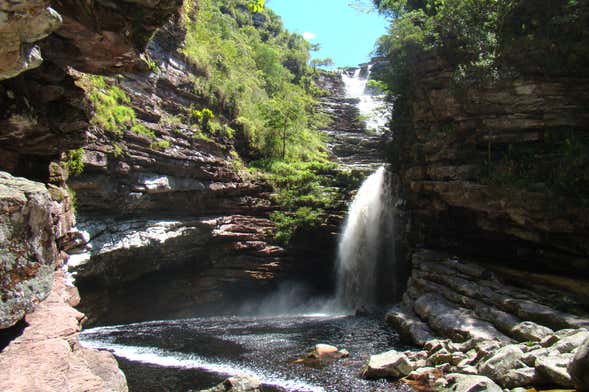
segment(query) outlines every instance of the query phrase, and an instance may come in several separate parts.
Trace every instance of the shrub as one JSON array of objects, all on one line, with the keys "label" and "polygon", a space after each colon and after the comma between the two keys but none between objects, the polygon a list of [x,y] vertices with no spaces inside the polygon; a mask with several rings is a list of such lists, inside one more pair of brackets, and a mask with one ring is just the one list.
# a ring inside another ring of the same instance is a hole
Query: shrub
[{"label": "shrub", "polygon": [[72,150],[67,151],[67,161],[66,163],[69,173],[74,176],[82,174],[84,168],[84,164],[83,160],[84,152],[83,148]]}]

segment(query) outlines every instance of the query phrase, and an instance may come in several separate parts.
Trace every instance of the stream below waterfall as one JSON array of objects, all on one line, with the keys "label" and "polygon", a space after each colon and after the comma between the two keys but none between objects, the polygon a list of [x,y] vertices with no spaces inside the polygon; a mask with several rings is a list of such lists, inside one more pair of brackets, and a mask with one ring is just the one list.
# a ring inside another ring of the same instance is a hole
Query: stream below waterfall
[{"label": "stream below waterfall", "polygon": [[[214,317],[148,322],[117,326],[100,327],[84,331],[80,336],[84,346],[110,350],[116,355],[127,377],[131,391],[183,391],[209,388],[229,376],[240,375],[251,375],[259,379],[265,387],[264,391],[332,391],[351,392],[374,391],[410,391],[407,386],[393,384],[386,381],[365,381],[357,376],[369,355],[399,346],[397,334],[384,324],[382,313],[369,316],[315,315],[267,317]],[[321,369],[306,366],[293,362],[307,353],[318,343],[332,344],[350,351],[350,357],[334,362]]]}]

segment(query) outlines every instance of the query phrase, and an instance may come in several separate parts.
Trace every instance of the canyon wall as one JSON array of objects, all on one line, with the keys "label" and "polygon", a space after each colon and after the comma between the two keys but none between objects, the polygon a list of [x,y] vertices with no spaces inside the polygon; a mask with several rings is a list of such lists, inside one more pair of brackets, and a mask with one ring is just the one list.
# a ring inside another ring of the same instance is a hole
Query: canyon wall
[{"label": "canyon wall", "polygon": [[[397,137],[397,158],[401,186],[411,211],[411,242],[432,247],[457,250],[466,254],[490,258],[555,273],[586,276],[589,264],[589,251],[586,240],[589,236],[589,217],[583,185],[578,190],[578,194],[554,192],[548,185],[552,173],[548,169],[523,184],[517,182],[524,165],[541,167],[559,165],[554,160],[555,151],[550,149],[550,137],[566,137],[572,132],[583,138],[589,128],[587,80],[576,76],[523,76],[485,87],[477,86],[457,87],[453,79],[453,69],[441,56],[426,55],[418,59],[413,77],[416,82],[411,103],[410,131]],[[558,174],[563,176],[574,175],[582,178],[584,174],[574,167],[562,166]],[[517,155],[524,155],[526,148],[533,149],[533,155],[525,162],[519,162]]]},{"label": "canyon wall", "polygon": [[51,390],[127,390],[125,379],[111,354],[80,348],[76,335],[86,318],[72,307],[78,305],[79,297],[63,267],[68,257],[66,251],[76,245],[77,237],[71,230],[75,223],[73,195],[67,190],[68,167],[63,158],[67,151],[86,145],[92,109],[83,90],[76,83],[78,70],[106,73],[148,69],[142,54],[152,33],[173,14],[177,14],[181,5],[180,1],[102,3],[97,1],[86,2],[83,7],[78,2],[60,1],[0,1],[0,79],[4,79],[0,84],[0,221],[1,233],[0,272],[1,276],[0,321],[2,347],[0,362],[12,372],[3,378],[1,389],[26,391]]}]

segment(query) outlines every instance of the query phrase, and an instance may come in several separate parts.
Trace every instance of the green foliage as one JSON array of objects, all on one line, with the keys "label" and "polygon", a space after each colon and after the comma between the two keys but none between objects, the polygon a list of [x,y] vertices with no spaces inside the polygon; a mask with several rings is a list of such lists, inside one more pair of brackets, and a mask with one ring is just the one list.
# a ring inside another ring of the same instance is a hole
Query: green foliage
[{"label": "green foliage", "polygon": [[156,73],[160,71],[159,65],[152,59],[148,56],[146,55],[144,59],[144,60],[148,66],[151,71]]},{"label": "green foliage", "polygon": [[310,230],[322,223],[326,216],[325,212],[331,210],[338,210],[342,208],[344,201],[351,190],[357,188],[362,178],[352,172],[338,170],[337,165],[327,160],[316,160],[308,162],[298,161],[285,161],[278,159],[267,159],[251,163],[251,170],[261,170],[267,181],[271,183],[276,191],[275,200],[284,211],[272,214],[271,218],[277,226],[275,239],[286,245],[298,231]]},{"label": "green foliage", "polygon": [[82,174],[84,168],[84,164],[83,159],[84,152],[83,148],[72,150],[67,151],[67,161],[66,163],[69,173],[74,176]]},{"label": "green foliage", "polygon": [[589,165],[589,138],[573,131],[560,130],[546,133],[544,139],[535,144],[515,145],[509,145],[504,152],[494,152],[494,160],[487,163],[487,170],[483,175],[482,180],[489,184],[507,187],[516,187],[539,191],[549,191],[558,195],[589,200],[589,174],[586,169]]},{"label": "green foliage", "polygon": [[248,3],[248,10],[252,13],[260,13],[264,10],[265,0],[249,0]]},{"label": "green foliage", "polygon": [[113,146],[113,154],[115,158],[119,158],[123,156],[124,152],[122,147],[118,143],[114,143]]},{"label": "green foliage", "polygon": [[147,128],[136,119],[136,115],[134,109],[128,106],[131,101],[129,97],[123,90],[116,86],[108,84],[104,77],[88,74],[84,74],[80,81],[82,87],[86,90],[95,110],[92,122],[113,135],[119,138],[123,136],[126,131],[145,136],[151,139],[155,139],[156,135],[153,131]]},{"label": "green foliage", "polygon": [[[201,0],[197,12],[185,19],[187,34],[183,51],[202,73],[203,77],[194,77],[195,92],[203,98],[210,113],[215,115],[207,119],[203,116],[205,108],[191,114],[193,124],[197,124],[206,135],[215,135],[219,137],[237,137],[244,142],[248,155],[259,157],[305,157],[318,156],[323,147],[316,130],[321,119],[312,96],[317,90],[309,76],[311,72],[307,66],[310,44],[298,34],[291,34],[284,30],[279,17],[269,9],[262,7],[254,11],[263,15],[264,23],[255,24],[250,13],[243,10],[251,3],[246,0]],[[218,123],[230,122],[236,132],[229,131]],[[300,104],[299,109],[285,104],[286,99]],[[296,110],[297,119],[293,114]],[[203,136],[196,132],[197,137]]]},{"label": "green foliage", "polygon": [[75,215],[77,210],[77,197],[75,192],[71,187],[67,186],[67,189],[69,196],[70,207],[73,214]]},{"label": "green foliage", "polygon": [[106,131],[120,137],[124,134],[125,130],[132,126],[136,122],[134,110],[127,105],[131,100],[121,89],[116,86],[110,86],[106,81],[104,77],[92,75],[84,75],[81,80],[81,83],[88,93],[88,96],[92,102],[95,110],[93,120],[91,121]]},{"label": "green foliage", "polygon": [[275,223],[277,230],[274,239],[280,243],[285,245],[288,244],[298,230],[307,229],[311,229],[318,226],[322,223],[323,219],[320,211],[314,210],[309,207],[299,207],[294,213],[274,212],[270,215],[271,220]]},{"label": "green foliage", "polygon": [[161,140],[154,141],[150,143],[150,148],[154,150],[164,150],[170,147],[170,142],[167,140],[159,139]]},{"label": "green foliage", "polygon": [[332,58],[327,57],[329,58],[319,59],[315,59],[311,60],[311,65],[313,68],[314,72],[316,72],[316,68],[321,67],[331,67],[335,65],[335,63]]},{"label": "green foliage", "polygon": [[155,139],[156,137],[155,132],[152,130],[137,122],[131,126],[130,130],[134,133],[145,136],[151,139]]}]

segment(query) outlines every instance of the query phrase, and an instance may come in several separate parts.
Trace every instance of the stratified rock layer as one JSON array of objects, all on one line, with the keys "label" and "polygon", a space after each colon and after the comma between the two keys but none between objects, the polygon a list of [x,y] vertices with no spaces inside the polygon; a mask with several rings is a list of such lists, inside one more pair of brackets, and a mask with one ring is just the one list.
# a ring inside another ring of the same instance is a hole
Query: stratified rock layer
[{"label": "stratified rock layer", "polygon": [[[582,345],[589,335],[589,314],[579,311],[587,296],[587,285],[577,280],[572,285],[569,280],[558,276],[546,275],[530,277],[520,275],[519,271],[498,267],[493,263],[477,263],[438,252],[424,250],[413,253],[411,274],[402,303],[387,313],[386,320],[406,338],[424,348],[423,354],[406,352],[413,369],[435,377],[436,373],[478,374],[487,377],[504,388],[539,386],[557,387],[572,387],[582,359],[575,365],[573,359],[577,350],[579,358],[583,356]],[[543,285],[539,290],[535,281],[541,281]],[[446,338],[439,341],[435,336]]]},{"label": "stratified rock layer", "polygon": [[589,210],[578,200],[586,196],[587,188],[581,184],[575,191],[557,192],[550,188],[548,174],[523,187],[525,173],[512,172],[512,180],[493,181],[493,169],[512,159],[520,159],[519,149],[530,149],[535,155],[528,165],[541,167],[555,158],[542,150],[551,135],[565,138],[571,131],[583,138],[589,128],[589,116],[586,109],[589,98],[588,80],[566,75],[566,70],[557,76],[521,75],[514,79],[498,81],[492,85],[468,85],[461,89],[454,79],[454,69],[444,58],[432,52],[415,59],[415,65],[412,69],[414,84],[408,104],[410,108],[405,129],[395,136],[395,165],[400,181],[400,192],[407,202],[406,209],[411,221],[407,238],[410,245],[423,244],[427,247],[490,258],[507,259],[524,269],[565,274],[587,275],[589,264]]}]

